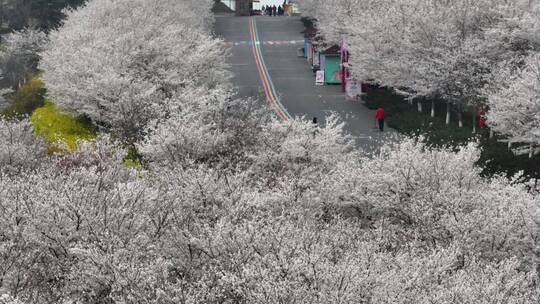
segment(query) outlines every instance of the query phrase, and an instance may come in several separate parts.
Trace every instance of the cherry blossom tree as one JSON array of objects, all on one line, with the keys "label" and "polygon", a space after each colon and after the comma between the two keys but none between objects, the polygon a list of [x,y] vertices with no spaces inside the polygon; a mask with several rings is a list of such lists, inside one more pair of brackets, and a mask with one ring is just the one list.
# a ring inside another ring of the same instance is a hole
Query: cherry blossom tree
[{"label": "cherry blossom tree", "polygon": [[4,294],[0,295],[0,303],[3,304],[22,304],[24,303],[20,301],[7,294]]},{"label": "cherry blossom tree", "polygon": [[538,116],[540,112],[540,90],[540,53],[535,53],[525,58],[523,67],[513,71],[514,67],[510,66],[500,72],[498,80],[499,87],[489,97],[489,103],[490,109],[488,113],[488,118],[489,124],[495,131],[508,136],[510,141],[530,144],[532,150],[532,146],[540,144],[540,119]]},{"label": "cherry blossom tree", "polygon": [[13,174],[18,173],[21,169],[28,170],[37,169],[40,165],[40,160],[46,155],[46,149],[43,140],[34,136],[31,124],[28,120],[16,121],[10,121],[0,120],[0,163],[1,167],[0,172]]},{"label": "cherry blossom tree", "polygon": [[[447,3],[431,1],[400,1],[377,6],[377,10],[359,17],[367,25],[358,27],[359,33],[351,38],[351,52],[358,55],[352,56],[353,70],[357,69],[361,77],[374,79],[381,84],[394,88],[412,98],[439,96],[460,108],[479,102],[479,90],[483,87],[485,75],[489,73],[490,59],[485,53],[479,28],[496,13],[490,7],[491,3],[472,2],[468,1]],[[450,118],[447,114],[447,124]]]},{"label": "cherry blossom tree", "polygon": [[359,6],[367,4],[363,1],[357,0],[333,0],[327,1],[309,0],[301,2],[303,14],[314,17],[316,21],[317,28],[327,43],[341,43],[344,35],[348,34],[347,30],[351,21],[351,16],[358,14]]},{"label": "cherry blossom tree", "polygon": [[[386,145],[369,156],[357,151],[338,118],[331,116],[323,127],[300,118],[284,123],[273,118],[253,100],[235,99],[224,84],[217,83],[210,91],[206,76],[205,86],[186,85],[167,101],[168,115],[148,119],[136,148],[143,154],[141,167],[134,168],[124,163],[127,152],[116,136],[102,135],[92,142],[81,142],[74,152],[48,155],[26,122],[0,122],[0,303],[364,303],[536,303],[540,301],[539,269],[540,212],[538,206],[540,190],[536,182],[518,176],[484,179],[477,164],[480,152],[474,143],[460,148],[432,148],[419,139],[406,138]],[[125,14],[139,11],[125,4]],[[168,45],[168,40],[149,42]]]},{"label": "cherry blossom tree", "polygon": [[[536,20],[530,17],[539,8],[536,3],[529,1],[518,1],[510,3],[500,0],[446,2],[426,0],[405,1],[372,1],[334,0],[324,2],[304,1],[305,6],[313,5],[314,9],[308,11],[317,19],[320,32],[331,40],[346,38],[352,55],[350,61],[353,73],[358,78],[373,81],[391,88],[404,95],[410,100],[421,97],[439,97],[447,101],[447,123],[450,122],[450,106],[455,105],[458,110],[460,127],[462,125],[461,112],[467,108],[484,104],[486,100],[482,91],[492,80],[498,62],[514,57],[517,52],[523,52],[525,48],[536,47],[538,40],[530,28],[535,28]],[[434,112],[432,104],[432,117]]]},{"label": "cherry blossom tree", "polygon": [[226,83],[229,73],[225,70],[224,51],[219,40],[212,39],[208,31],[207,13],[200,16],[194,15],[211,2],[161,0],[143,1],[125,1],[93,0],[82,8],[68,13],[68,18],[61,29],[50,34],[51,41],[43,55],[40,68],[46,71],[44,80],[50,96],[61,108],[72,113],[86,115],[105,129],[110,129],[118,136],[128,142],[134,142],[141,138],[144,129],[148,121],[168,116],[171,107],[180,108],[175,105],[177,97],[193,86],[211,90]]},{"label": "cherry blossom tree", "polygon": [[26,29],[6,35],[3,47],[0,50],[0,68],[3,72],[3,81],[7,87],[14,89],[19,87],[33,74],[37,71],[38,63],[40,59],[40,54],[46,42],[46,36],[44,32],[32,29]]},{"label": "cherry blossom tree", "polygon": [[277,122],[263,123],[260,129],[261,141],[245,145],[246,158],[239,158],[205,159],[193,154],[168,166],[151,166],[149,170],[136,171],[121,164],[124,152],[107,137],[82,146],[74,154],[42,159],[45,165],[39,171],[0,178],[2,236],[0,249],[3,298],[27,303],[68,302],[111,302],[194,303],[223,301],[325,303],[368,301],[405,303],[409,301],[452,303],[457,297],[463,301],[495,301],[502,298],[510,302],[536,302],[540,297],[536,279],[538,224],[537,192],[526,190],[533,185],[517,180],[482,180],[475,165],[478,151],[472,144],[457,153],[444,149],[433,150],[414,139],[388,146],[371,158],[360,158],[348,147],[338,122],[319,129],[307,122],[295,121],[289,126]]}]

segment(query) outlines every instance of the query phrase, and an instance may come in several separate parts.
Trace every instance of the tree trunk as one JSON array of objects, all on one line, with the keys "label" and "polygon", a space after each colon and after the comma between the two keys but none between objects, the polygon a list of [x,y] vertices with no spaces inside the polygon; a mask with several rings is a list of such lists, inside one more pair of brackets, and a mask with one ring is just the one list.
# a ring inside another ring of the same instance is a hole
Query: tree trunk
[{"label": "tree trunk", "polygon": [[458,125],[460,129],[461,127],[462,129],[463,125],[462,111],[461,107],[458,110]]},{"label": "tree trunk", "polygon": [[431,102],[431,117],[434,118],[435,116],[435,102],[433,99]]},{"label": "tree trunk", "polygon": [[417,102],[417,108],[419,113],[422,113],[422,104],[420,100],[418,101]]},{"label": "tree trunk", "polygon": [[447,105],[446,122],[447,127],[450,124],[451,112],[450,113],[451,109],[451,105],[448,101],[446,105]]},{"label": "tree trunk", "polygon": [[534,146],[531,142],[529,149],[529,157],[530,159],[533,158],[534,152]]},{"label": "tree trunk", "polygon": [[472,131],[474,135],[476,132],[476,115],[473,115],[473,131]]},{"label": "tree trunk", "polygon": [[494,136],[494,134],[493,129],[490,128],[489,137],[491,140]]}]

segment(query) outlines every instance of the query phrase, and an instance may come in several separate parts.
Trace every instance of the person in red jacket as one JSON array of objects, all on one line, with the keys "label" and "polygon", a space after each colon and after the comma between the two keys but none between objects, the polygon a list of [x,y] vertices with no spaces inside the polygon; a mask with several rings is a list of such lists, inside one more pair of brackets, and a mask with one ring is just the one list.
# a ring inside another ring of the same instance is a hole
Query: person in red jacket
[{"label": "person in red jacket", "polygon": [[386,116],[384,109],[382,107],[378,107],[376,110],[375,117],[378,123],[379,130],[382,131],[384,130],[384,123]]},{"label": "person in red jacket", "polygon": [[486,114],[484,110],[485,109],[480,109],[477,114],[478,120],[479,118],[479,125],[480,129],[482,129],[486,127]]}]

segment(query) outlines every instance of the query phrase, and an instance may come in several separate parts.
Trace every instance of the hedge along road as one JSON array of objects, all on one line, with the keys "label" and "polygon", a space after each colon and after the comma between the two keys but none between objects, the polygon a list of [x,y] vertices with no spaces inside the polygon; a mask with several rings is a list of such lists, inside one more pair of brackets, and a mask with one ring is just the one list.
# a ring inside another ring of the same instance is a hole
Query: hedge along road
[{"label": "hedge along road", "polygon": [[338,114],[345,123],[345,128],[355,139],[358,146],[366,150],[373,150],[388,133],[381,134],[375,127],[374,111],[369,110],[359,102],[346,101],[339,85],[323,86],[316,86],[314,75],[305,59],[297,56],[297,49],[303,46],[303,26],[299,17],[270,17],[266,16],[246,17],[218,16],[216,20],[215,29],[216,34],[225,40],[231,49],[231,55],[228,60],[232,67],[234,84],[238,87],[238,95],[242,97],[253,97],[266,100],[269,107],[283,120],[304,116],[308,119],[317,118],[320,124],[325,124],[325,118],[332,113]]}]

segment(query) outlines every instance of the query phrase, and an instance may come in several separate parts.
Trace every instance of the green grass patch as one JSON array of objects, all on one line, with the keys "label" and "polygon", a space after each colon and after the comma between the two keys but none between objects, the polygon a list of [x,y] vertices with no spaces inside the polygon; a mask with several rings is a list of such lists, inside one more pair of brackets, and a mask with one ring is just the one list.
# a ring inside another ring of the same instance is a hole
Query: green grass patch
[{"label": "green grass patch", "polygon": [[77,147],[78,140],[91,140],[96,137],[96,133],[90,123],[81,118],[75,118],[67,114],[60,112],[58,108],[51,101],[45,101],[43,106],[35,110],[31,116],[31,121],[36,133],[44,138],[50,146],[51,152],[63,151],[66,147],[70,151],[74,151]]},{"label": "green grass patch", "polygon": [[22,85],[13,95],[8,97],[9,106],[2,111],[2,113],[5,117],[12,118],[29,115],[36,109],[43,106],[45,102],[45,91],[44,85],[40,77],[40,73],[38,73]]},{"label": "green grass patch", "polygon": [[413,136],[421,135],[425,137],[428,144],[437,147],[462,145],[473,140],[478,140],[482,153],[478,163],[483,169],[483,175],[488,176],[499,174],[513,175],[522,170],[525,175],[534,178],[540,178],[540,157],[536,156],[531,159],[527,155],[515,156],[508,148],[506,143],[499,142],[497,138],[489,138],[489,130],[483,129],[474,134],[472,129],[473,113],[464,113],[463,117],[464,127],[458,128],[457,113],[452,110],[450,125],[446,125],[445,121],[446,115],[446,105],[443,100],[435,99],[435,117],[431,118],[431,100],[422,99],[422,113],[418,112],[416,102],[412,106],[401,96],[386,88],[372,87],[363,98],[368,108],[375,109],[380,106],[384,108],[387,115],[387,125],[401,133]]},{"label": "green grass patch", "polygon": [[[30,118],[34,129],[35,133],[44,138],[48,144],[50,152],[71,152],[77,150],[77,142],[83,140],[87,141],[95,139],[97,135],[94,127],[91,122],[81,117],[74,117],[59,110],[55,104],[50,101],[45,101],[44,105],[34,111]],[[141,157],[133,146],[127,146],[127,154],[123,161],[125,166],[137,169],[142,169]]]},{"label": "green grass patch", "polygon": [[388,121],[388,125],[402,133],[412,136],[416,136],[423,135],[426,139],[428,143],[434,146],[445,146],[449,145],[453,146],[462,145],[472,140],[475,136],[470,128],[460,128],[454,125],[446,126],[444,120],[438,117],[433,118],[428,115],[412,111],[409,111],[389,116]]},{"label": "green grass patch", "polygon": [[131,168],[138,169],[142,169],[142,165],[141,156],[138,152],[136,148],[133,146],[129,146],[127,149],[127,154],[123,161],[124,165]]},{"label": "green grass patch", "polygon": [[509,150],[506,143],[497,141],[497,139],[489,139],[489,135],[486,131],[480,138],[480,144],[482,148],[482,152],[479,164],[484,168],[483,175],[490,176],[500,173],[504,173],[509,176],[511,176],[523,170],[524,175],[531,178],[540,178],[540,157],[536,156],[530,159],[527,155],[522,155],[516,156]]}]

